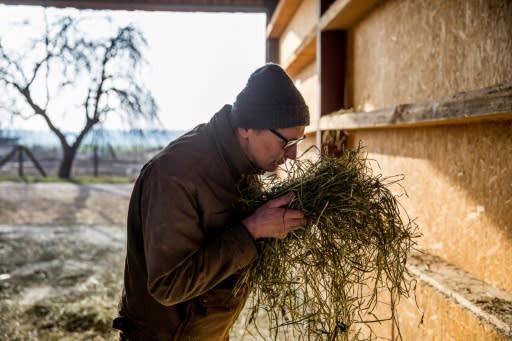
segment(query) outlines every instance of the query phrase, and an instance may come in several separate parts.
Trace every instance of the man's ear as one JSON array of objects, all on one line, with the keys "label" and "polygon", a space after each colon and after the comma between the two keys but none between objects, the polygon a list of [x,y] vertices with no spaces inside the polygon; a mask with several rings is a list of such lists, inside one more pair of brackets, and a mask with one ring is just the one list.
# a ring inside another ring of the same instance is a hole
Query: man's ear
[{"label": "man's ear", "polygon": [[237,130],[239,136],[243,138],[248,138],[248,137],[250,134],[250,128],[242,128],[238,127]]}]

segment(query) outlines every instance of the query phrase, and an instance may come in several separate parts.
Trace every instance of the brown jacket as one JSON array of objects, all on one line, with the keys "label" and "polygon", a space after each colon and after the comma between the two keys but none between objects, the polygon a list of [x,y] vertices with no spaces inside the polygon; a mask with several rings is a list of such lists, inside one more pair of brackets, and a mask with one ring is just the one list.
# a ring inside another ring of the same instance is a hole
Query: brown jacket
[{"label": "brown jacket", "polygon": [[127,229],[127,253],[125,265],[124,286],[119,313],[129,321],[128,335],[131,340],[225,340],[246,299],[245,293],[233,297],[232,290],[237,278],[237,273],[256,258],[257,252],[254,241],[244,226],[240,223],[241,217],[236,207],[240,197],[240,187],[256,172],[240,147],[229,119],[231,106],[227,105],[206,124],[201,125],[173,142],[144,166],[134,187],[130,202]]}]

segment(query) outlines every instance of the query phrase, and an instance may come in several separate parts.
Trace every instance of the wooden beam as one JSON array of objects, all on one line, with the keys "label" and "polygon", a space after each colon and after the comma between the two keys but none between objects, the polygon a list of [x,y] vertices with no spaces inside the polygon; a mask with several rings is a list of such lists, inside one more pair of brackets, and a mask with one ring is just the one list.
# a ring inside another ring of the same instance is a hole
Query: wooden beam
[{"label": "wooden beam", "polygon": [[313,30],[307,35],[299,46],[295,50],[291,55],[286,62],[283,63],[283,67],[289,75],[293,78],[308,65],[315,61],[316,55],[316,46],[317,38],[316,25]]},{"label": "wooden beam", "polygon": [[267,40],[266,38],[266,61],[268,62],[279,63],[279,41],[276,39],[272,38],[268,38]]},{"label": "wooden beam", "polygon": [[32,5],[54,7],[60,8],[69,7],[80,9],[98,9],[121,10],[138,10],[161,11],[169,11],[188,12],[192,11],[213,12],[269,12],[269,9],[274,7],[275,0],[137,0],[123,0],[113,1],[91,0],[0,0],[0,3],[11,5]]},{"label": "wooden beam", "polygon": [[279,39],[300,6],[303,0],[280,0],[277,6],[267,27],[267,38]]},{"label": "wooden beam", "polygon": [[319,23],[320,30],[324,31],[329,30],[347,30],[353,26],[361,19],[373,9],[385,0],[336,0],[322,16]]},{"label": "wooden beam", "polygon": [[461,124],[475,122],[498,120],[512,120],[512,82],[504,84],[456,94],[448,97],[411,104],[402,104],[391,108],[369,112],[349,112],[342,110],[320,117],[319,130],[356,130],[365,129],[409,127],[433,125]]}]

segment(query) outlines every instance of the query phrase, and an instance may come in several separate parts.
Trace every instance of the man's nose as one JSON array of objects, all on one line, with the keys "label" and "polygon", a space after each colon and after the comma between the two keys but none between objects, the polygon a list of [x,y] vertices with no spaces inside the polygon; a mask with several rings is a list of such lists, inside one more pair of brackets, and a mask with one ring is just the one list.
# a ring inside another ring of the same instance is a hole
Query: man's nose
[{"label": "man's nose", "polygon": [[295,160],[297,156],[297,145],[294,145],[287,149],[286,148],[284,155],[286,159]]}]

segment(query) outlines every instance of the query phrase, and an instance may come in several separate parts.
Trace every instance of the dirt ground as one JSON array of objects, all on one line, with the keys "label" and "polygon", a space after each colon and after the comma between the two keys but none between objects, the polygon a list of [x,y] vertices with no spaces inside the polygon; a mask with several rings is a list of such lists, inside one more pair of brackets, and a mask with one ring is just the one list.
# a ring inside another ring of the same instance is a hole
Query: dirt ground
[{"label": "dirt ground", "polygon": [[[49,341],[72,341],[91,340],[98,341],[117,340],[117,336],[111,328],[111,322],[115,314],[121,288],[125,250],[125,221],[132,185],[78,185],[67,183],[54,183],[28,184],[0,182],[0,341],[44,340]],[[232,329],[231,339],[249,341],[267,339],[248,336],[242,327],[245,314],[241,315],[238,326]]]},{"label": "dirt ground", "polygon": [[132,187],[131,184],[114,185],[110,184],[78,185],[70,183],[36,183],[30,184],[7,182],[0,182],[0,224],[50,225],[98,225],[125,226],[127,209]]},{"label": "dirt ground", "polygon": [[0,182],[0,340],[116,340],[115,335],[110,327],[121,288],[125,245],[125,233],[124,226],[131,185],[77,185],[65,183],[53,184],[25,184]]}]

